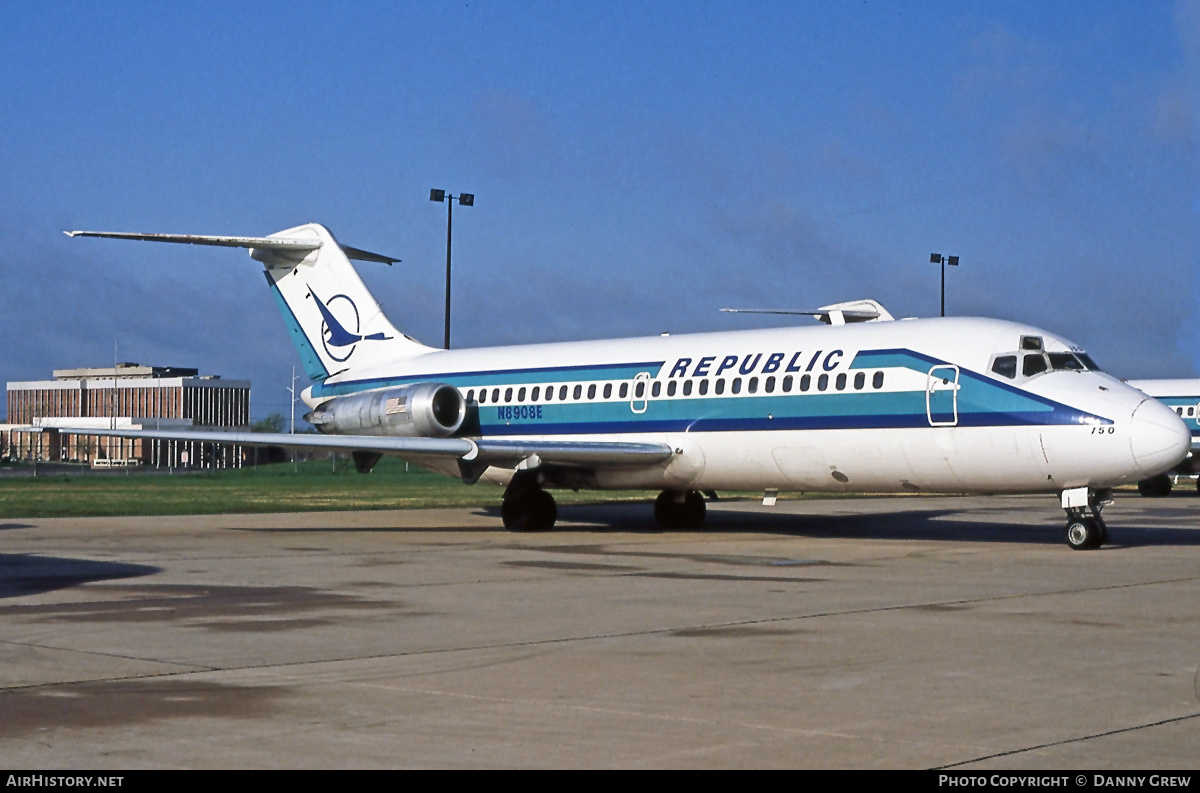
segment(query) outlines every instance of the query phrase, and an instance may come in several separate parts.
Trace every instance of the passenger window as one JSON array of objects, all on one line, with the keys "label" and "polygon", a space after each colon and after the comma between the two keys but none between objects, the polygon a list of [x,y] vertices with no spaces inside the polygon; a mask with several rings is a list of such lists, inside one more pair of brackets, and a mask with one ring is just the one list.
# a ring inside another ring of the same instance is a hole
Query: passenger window
[{"label": "passenger window", "polygon": [[742,382],[741,378],[734,378],[732,382],[731,392],[734,394],[737,394],[741,392]]},{"label": "passenger window", "polygon": [[611,398],[612,392],[612,383],[606,383],[603,390],[603,395],[605,399]]},{"label": "passenger window", "polygon": [[1047,368],[1045,357],[1039,354],[1029,354],[1024,356],[1022,367],[1022,374],[1027,377],[1036,375],[1045,372]]},{"label": "passenger window", "polygon": [[873,376],[872,384],[874,389],[882,389],[884,382],[884,373],[881,371],[877,371]]},{"label": "passenger window", "polygon": [[825,374],[821,374],[818,379],[818,390],[822,392],[826,391],[828,387],[829,376]]},{"label": "passenger window", "polygon": [[470,403],[469,402],[473,401],[474,395],[474,390],[470,389],[467,393],[466,398],[466,402]]},{"label": "passenger window", "polygon": [[494,403],[499,401],[500,397],[500,392],[499,388],[493,388],[492,392],[491,401]]},{"label": "passenger window", "polygon": [[685,380],[683,386],[683,396],[690,396],[692,392],[693,388],[693,382],[690,380]]},{"label": "passenger window", "polygon": [[677,381],[673,380],[668,383],[667,389],[667,393],[668,397],[674,397],[676,393],[677,389]]},{"label": "passenger window", "polygon": [[538,386],[533,388],[531,396],[531,401],[535,403],[539,401],[540,393],[540,386]]},{"label": "passenger window", "polygon": [[699,395],[703,396],[707,394],[709,389],[709,380],[704,379],[699,382]]},{"label": "passenger window", "polygon": [[854,385],[855,390],[862,390],[865,386],[865,373],[861,372],[857,372],[855,376]]},{"label": "passenger window", "polygon": [[578,400],[582,397],[582,385],[576,385],[573,390],[573,399]]},{"label": "passenger window", "polygon": [[661,381],[655,381],[651,387],[651,393],[653,397],[659,397],[661,394],[662,385]]},{"label": "passenger window", "polygon": [[794,379],[792,375],[788,375],[783,378],[782,384],[782,390],[787,393],[791,392],[793,387]]},{"label": "passenger window", "polygon": [[748,382],[748,393],[757,393],[758,387],[758,377],[751,377]]},{"label": "passenger window", "polygon": [[504,399],[505,403],[509,403],[512,401],[513,391],[512,387],[509,387],[505,390]]},{"label": "passenger window", "polygon": [[1016,378],[1017,366],[1017,357],[1014,355],[998,356],[993,363],[991,370],[993,373],[1011,379]]},{"label": "passenger window", "polygon": [[645,380],[641,380],[636,382],[634,389],[635,398],[640,399],[644,397],[645,393]]},{"label": "passenger window", "polygon": [[772,376],[766,379],[765,384],[765,391],[768,393],[774,393],[776,381],[776,377]]},{"label": "passenger window", "polygon": [[802,392],[806,392],[810,389],[811,383],[811,375],[802,375],[800,382],[800,389]]},{"label": "passenger window", "polygon": [[715,390],[714,388],[715,394],[719,395],[723,394],[725,384],[723,378],[716,379]]},{"label": "passenger window", "polygon": [[546,391],[545,397],[547,401],[552,401],[554,397],[554,386],[547,386]]},{"label": "passenger window", "polygon": [[521,387],[518,392],[517,402],[524,402],[526,394],[526,387]]},{"label": "passenger window", "polygon": [[558,397],[560,401],[567,399],[568,388],[567,384],[560,386]]},{"label": "passenger window", "polygon": [[590,384],[588,388],[587,395],[588,399],[592,401],[595,397],[597,392],[597,386],[594,384]]},{"label": "passenger window", "polygon": [[624,399],[628,396],[628,389],[629,391],[628,383],[621,383],[619,389],[619,398]]},{"label": "passenger window", "polygon": [[846,385],[847,381],[847,377],[845,373],[839,373],[836,378],[836,389],[839,391],[845,390]]}]

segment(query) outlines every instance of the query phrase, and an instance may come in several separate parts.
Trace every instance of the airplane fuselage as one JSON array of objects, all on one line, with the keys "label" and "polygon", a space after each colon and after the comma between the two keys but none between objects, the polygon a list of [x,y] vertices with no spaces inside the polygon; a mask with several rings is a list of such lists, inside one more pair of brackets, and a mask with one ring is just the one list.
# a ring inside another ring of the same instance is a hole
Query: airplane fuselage
[{"label": "airplane fuselage", "polygon": [[[576,471],[564,477],[563,485],[605,488],[752,489],[883,492],[1056,492],[1080,486],[1105,487],[1136,480],[1176,451],[1177,417],[1139,392],[1100,372],[1049,365],[1030,376],[995,362],[1008,356],[1066,356],[1081,351],[1043,331],[1005,321],[955,318],[761,330],[431,352],[404,360],[401,368],[378,367],[316,384],[304,395],[311,406],[362,391],[416,383],[442,382],[456,387],[467,400],[468,417],[460,434],[473,438],[634,441],[652,438],[677,452],[661,465]],[[512,469],[491,468],[484,477],[504,485]],[[453,463],[430,459],[427,464],[453,475]],[[1040,350],[1021,350],[1031,340],[1040,340]]]}]

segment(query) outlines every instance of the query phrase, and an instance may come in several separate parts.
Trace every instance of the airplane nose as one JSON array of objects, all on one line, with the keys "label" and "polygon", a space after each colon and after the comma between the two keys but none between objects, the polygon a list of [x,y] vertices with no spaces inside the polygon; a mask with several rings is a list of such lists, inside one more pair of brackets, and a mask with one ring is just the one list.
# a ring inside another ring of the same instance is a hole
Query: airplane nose
[{"label": "airplane nose", "polygon": [[1137,467],[1147,476],[1152,476],[1168,470],[1180,462],[1189,451],[1191,441],[1190,432],[1181,418],[1164,404],[1154,399],[1146,399],[1135,408],[1131,417],[1130,443],[1132,456]]}]

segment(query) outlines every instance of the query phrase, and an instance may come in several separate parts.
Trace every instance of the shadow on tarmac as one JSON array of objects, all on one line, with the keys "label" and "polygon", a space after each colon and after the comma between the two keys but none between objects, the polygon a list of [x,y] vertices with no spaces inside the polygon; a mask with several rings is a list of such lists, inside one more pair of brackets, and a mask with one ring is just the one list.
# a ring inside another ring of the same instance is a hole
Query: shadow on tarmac
[{"label": "shadow on tarmac", "polygon": [[[772,534],[802,538],[824,538],[893,541],[919,540],[991,543],[1064,544],[1065,518],[1051,501],[1044,512],[1013,508],[1000,501],[982,511],[989,520],[972,520],[969,511],[954,509],[907,509],[890,512],[828,515],[770,513],[750,507],[742,511],[725,501],[720,509],[710,509],[701,532],[732,534]],[[624,502],[607,504],[559,505],[557,526],[543,535],[570,535],[618,532],[653,535],[681,533],[662,529],[654,522],[652,503]],[[1108,515],[1110,542],[1104,548],[1152,546],[1200,546],[1200,531],[1171,527],[1169,523],[1178,521],[1178,513],[1155,514],[1155,510],[1132,519],[1154,522],[1150,525],[1133,526],[1122,521],[1129,518]],[[310,534],[319,533],[437,531],[448,533],[478,534],[502,531],[499,506],[470,509],[467,514],[494,520],[495,525],[448,525],[431,530],[429,526],[357,527],[227,527],[232,531]],[[1030,518],[1028,524],[995,521],[997,510]],[[540,536],[532,533],[513,536]]]},{"label": "shadow on tarmac", "polygon": [[148,576],[160,572],[161,568],[143,565],[45,556],[30,554],[0,554],[0,599],[32,595],[74,587],[92,582]]}]

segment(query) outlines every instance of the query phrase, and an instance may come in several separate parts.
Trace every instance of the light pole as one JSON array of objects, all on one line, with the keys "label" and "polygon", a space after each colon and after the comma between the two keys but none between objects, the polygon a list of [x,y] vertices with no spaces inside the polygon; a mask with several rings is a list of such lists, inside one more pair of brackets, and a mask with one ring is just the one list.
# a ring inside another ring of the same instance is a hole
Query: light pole
[{"label": "light pole", "polygon": [[441,189],[430,189],[430,200],[434,202],[446,202],[448,207],[446,255],[445,323],[444,332],[444,349],[450,349],[451,282],[451,251],[452,229],[452,210],[455,199],[463,206],[473,206],[474,194],[461,193],[457,196],[450,194]]},{"label": "light pole", "polygon": [[952,266],[958,266],[960,258],[956,255],[950,256],[943,256],[937,253],[932,253],[930,257],[930,263],[941,263],[941,316],[945,317],[945,266],[948,264]]},{"label": "light pole", "polygon": [[[296,386],[297,376],[295,372],[295,368],[293,365],[291,377],[291,385],[286,389],[290,395],[290,407],[291,413],[289,434],[295,434],[295,407],[297,399],[296,396]],[[293,447],[292,451],[293,473],[297,471],[295,450]]]}]

